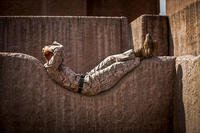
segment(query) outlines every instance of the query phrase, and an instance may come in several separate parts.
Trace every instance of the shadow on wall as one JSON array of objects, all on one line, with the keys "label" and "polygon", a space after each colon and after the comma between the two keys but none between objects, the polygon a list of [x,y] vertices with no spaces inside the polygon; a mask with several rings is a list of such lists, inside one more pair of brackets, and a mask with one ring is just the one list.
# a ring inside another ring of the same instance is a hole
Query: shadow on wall
[{"label": "shadow on wall", "polygon": [[185,116],[185,111],[183,101],[183,85],[182,81],[183,73],[181,65],[178,65],[176,75],[176,84],[174,92],[174,110],[173,114],[174,118],[173,123],[174,121],[173,125],[173,129],[174,133],[186,133],[186,129]]},{"label": "shadow on wall", "polygon": [[131,47],[134,51],[135,50],[134,46],[133,37],[132,39],[133,34],[132,27],[131,29],[131,24],[128,25],[128,29],[129,37],[128,35],[129,41],[130,46],[131,44],[130,49]]}]

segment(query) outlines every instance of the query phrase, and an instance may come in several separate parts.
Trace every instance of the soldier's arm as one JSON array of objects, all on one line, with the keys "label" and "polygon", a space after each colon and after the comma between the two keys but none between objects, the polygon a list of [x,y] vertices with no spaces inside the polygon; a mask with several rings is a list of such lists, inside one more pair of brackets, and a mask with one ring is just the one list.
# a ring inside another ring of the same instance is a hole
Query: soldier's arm
[{"label": "soldier's arm", "polygon": [[61,53],[55,53],[51,58],[45,65],[46,68],[50,68],[50,67],[55,69],[59,69],[58,68],[62,62],[63,58],[62,60],[62,56]]},{"label": "soldier's arm", "polygon": [[53,53],[52,54],[51,58],[49,58],[49,60],[46,58],[48,57],[45,57],[48,61],[47,62],[44,66],[46,67],[44,68],[51,68],[58,69],[58,68],[61,64],[63,60],[63,49],[64,51],[63,45],[62,45],[58,43],[56,44],[55,44],[51,46],[50,45],[48,50]]}]

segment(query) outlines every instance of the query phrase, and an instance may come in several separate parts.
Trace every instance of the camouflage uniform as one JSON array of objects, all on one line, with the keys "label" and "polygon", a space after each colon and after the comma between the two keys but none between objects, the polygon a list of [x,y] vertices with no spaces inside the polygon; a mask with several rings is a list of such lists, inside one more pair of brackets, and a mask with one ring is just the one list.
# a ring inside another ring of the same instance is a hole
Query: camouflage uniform
[{"label": "camouflage uniform", "polygon": [[[81,89],[80,93],[87,95],[95,95],[103,91],[105,91],[109,89],[114,85],[126,74],[140,64],[140,58],[136,57],[135,56],[133,50],[131,49],[121,54],[113,55],[110,56],[106,58],[97,66],[89,72],[85,73],[83,87],[81,87]],[[55,42],[51,45],[48,46],[53,54],[52,58],[44,65],[49,75],[59,84],[65,88],[66,88],[74,92],[78,92],[80,88],[80,83],[81,75],[77,74],[68,67],[66,67],[62,64],[64,55],[63,55],[64,50],[63,45],[60,44],[56,42]]]}]

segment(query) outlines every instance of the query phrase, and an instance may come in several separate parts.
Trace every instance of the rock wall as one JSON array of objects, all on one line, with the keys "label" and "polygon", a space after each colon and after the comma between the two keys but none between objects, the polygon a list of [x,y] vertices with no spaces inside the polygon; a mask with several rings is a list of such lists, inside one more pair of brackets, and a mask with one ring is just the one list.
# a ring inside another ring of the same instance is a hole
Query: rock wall
[{"label": "rock wall", "polygon": [[186,56],[182,56],[177,58],[176,61],[176,70],[177,74],[176,79],[176,88],[174,91],[174,133],[199,133],[200,131],[200,98],[199,100],[200,94],[200,77],[199,79],[200,73],[200,56],[193,56],[190,55]]},{"label": "rock wall", "polygon": [[157,57],[142,61],[140,66],[128,74],[115,86],[110,90],[99,95],[91,97],[88,97],[71,92],[54,83],[48,76],[41,63],[35,58],[29,55],[13,53],[0,53],[0,83],[1,87],[0,92],[0,130],[5,133],[18,132],[22,133],[26,132],[92,132],[102,133],[103,132],[110,132],[123,133],[127,132],[142,133],[167,133],[171,132],[172,126],[172,107],[172,94],[174,85],[175,71],[175,59],[172,57]]},{"label": "rock wall", "polygon": [[41,17],[34,16],[30,17],[0,17],[0,51],[19,52],[31,55],[39,59],[44,61],[41,51],[42,47],[53,42],[55,40],[63,44],[65,48],[65,58],[64,63],[67,64],[77,72],[85,72],[93,68],[91,66],[96,66],[101,60],[109,55],[113,54],[120,53],[128,49],[132,48],[129,36],[128,25],[127,19],[123,17]]},{"label": "rock wall", "polygon": [[141,16],[132,22],[131,23],[132,38],[134,47],[134,49],[139,49],[143,43],[145,39],[146,34],[149,33],[152,35],[153,40],[155,40],[157,45],[157,49],[155,50],[154,55],[159,56],[165,56],[169,55],[168,53],[169,43],[168,38],[169,40],[168,33],[168,28],[169,30],[168,22],[168,18],[167,16],[149,15],[143,15]]},{"label": "rock wall", "polygon": [[[189,1],[185,3],[187,3],[189,3],[187,5],[183,4],[181,5],[185,5],[185,7],[174,13],[169,15],[170,31],[170,55],[173,55],[178,56],[191,54],[194,55],[199,55],[200,53],[200,44],[199,46],[200,40],[200,18],[199,14],[200,10],[200,1],[190,2]],[[177,6],[179,5],[175,5],[172,7]],[[181,1],[181,3],[184,3],[184,2]],[[170,3],[170,1],[167,2]]]}]

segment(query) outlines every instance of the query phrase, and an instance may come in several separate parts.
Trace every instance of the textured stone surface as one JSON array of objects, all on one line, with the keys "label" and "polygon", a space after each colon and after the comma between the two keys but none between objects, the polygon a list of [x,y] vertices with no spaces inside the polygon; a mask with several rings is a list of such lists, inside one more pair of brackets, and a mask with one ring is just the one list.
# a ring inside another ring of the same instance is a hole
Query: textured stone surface
[{"label": "textured stone surface", "polygon": [[185,56],[177,57],[176,62],[176,69],[177,73],[176,80],[176,88],[174,92],[174,97],[175,95],[174,102],[174,133],[199,133],[200,131],[200,80],[200,56],[193,56],[189,55],[191,56]]},{"label": "textured stone surface", "polygon": [[174,84],[175,64],[175,59],[172,57],[158,57],[142,61],[141,65],[127,75],[115,86],[110,90],[94,97],[88,97],[67,91],[56,84],[48,77],[41,63],[33,57],[22,54],[11,54],[1,53],[0,60],[0,112],[0,130],[6,132],[49,132],[95,132],[99,133],[106,132],[112,132],[157,133],[166,133],[171,132],[171,118],[172,90]]},{"label": "textured stone surface", "polygon": [[200,8],[200,1],[196,2],[195,2],[189,5],[183,9],[169,16],[170,28],[171,28],[170,33],[170,55],[174,55],[177,56],[190,54],[195,55],[199,55],[200,53],[200,44],[199,46],[200,40],[200,14],[199,16]]},{"label": "textured stone surface", "polygon": [[188,6],[192,3],[196,1],[199,1],[197,0],[166,0],[166,5],[167,15],[170,15],[175,13],[181,10],[187,6]]},{"label": "textured stone surface", "polygon": [[43,59],[42,57],[41,50],[43,46],[50,44],[55,40],[59,42],[64,45],[65,49],[65,64],[67,64],[77,72],[85,72],[91,69],[91,66],[96,66],[101,60],[109,55],[114,54],[120,53],[132,47],[129,41],[130,40],[128,32],[128,23],[126,18],[122,17],[0,17],[0,51],[20,52],[31,55],[41,60]]},{"label": "textured stone surface", "polygon": [[132,35],[134,49],[139,49],[140,47],[143,43],[145,39],[146,34],[149,33],[152,35],[153,40],[156,40],[156,45],[157,43],[158,47],[154,53],[154,55],[161,56],[168,55],[168,18],[167,16],[149,15],[142,15],[131,23]]},{"label": "textured stone surface", "polygon": [[60,15],[79,16],[86,16],[87,12],[87,0],[45,0],[1,0],[0,3],[0,13],[1,17],[3,14],[4,16],[11,15],[49,15],[53,16],[55,15],[62,16]]}]

